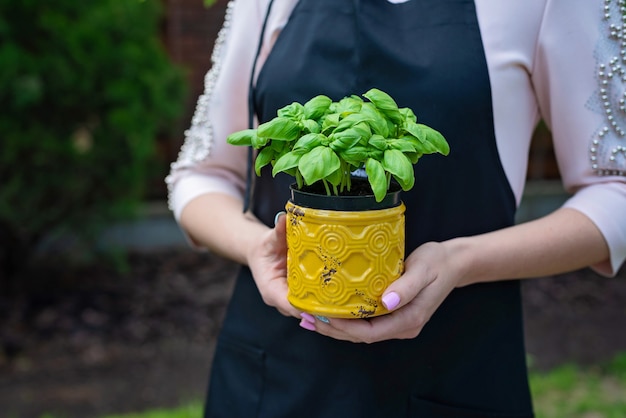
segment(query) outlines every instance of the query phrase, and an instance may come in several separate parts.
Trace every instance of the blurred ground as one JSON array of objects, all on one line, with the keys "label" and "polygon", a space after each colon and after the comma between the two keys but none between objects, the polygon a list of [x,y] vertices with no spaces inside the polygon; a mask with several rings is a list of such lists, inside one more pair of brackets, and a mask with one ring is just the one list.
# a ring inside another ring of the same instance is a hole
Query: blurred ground
[{"label": "blurred ground", "polygon": [[[30,281],[21,283],[12,296],[0,295],[0,417],[39,418],[44,412],[67,418],[94,418],[106,413],[142,410],[148,408],[171,406],[202,397],[206,386],[215,335],[219,328],[236,269],[234,265],[214,256],[182,249],[135,254],[130,255],[127,274],[121,274],[99,265],[74,271],[52,263],[33,270]],[[532,367],[544,369],[567,362],[590,363],[609,359],[618,352],[626,351],[626,271],[613,279],[602,278],[587,269],[575,273],[524,283],[527,346]]]},{"label": "blurred ground", "polygon": [[587,365],[612,359],[617,353],[626,352],[626,268],[622,268],[615,278],[606,278],[586,269],[558,276],[526,281],[523,285],[523,292],[526,338],[526,345],[531,367],[542,371],[564,363],[573,363]]},{"label": "blurred ground", "polygon": [[206,386],[214,336],[218,330],[236,269],[235,265],[205,253],[197,253],[186,249],[130,254],[127,273],[123,274],[98,265],[73,271],[51,263],[32,270],[29,282],[17,284],[19,288],[10,299],[0,296],[0,340],[4,353],[0,352],[0,418],[39,418],[42,413],[53,413],[62,418],[92,418],[107,413],[143,410],[147,408],[178,405],[186,401],[201,399]]}]

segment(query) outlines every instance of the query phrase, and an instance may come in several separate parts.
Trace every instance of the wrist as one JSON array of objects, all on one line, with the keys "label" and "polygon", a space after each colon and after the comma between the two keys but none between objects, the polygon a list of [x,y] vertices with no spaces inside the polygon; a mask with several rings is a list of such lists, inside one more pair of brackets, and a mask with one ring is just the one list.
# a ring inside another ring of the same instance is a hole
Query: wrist
[{"label": "wrist", "polygon": [[251,261],[255,258],[259,251],[260,247],[264,245],[266,235],[270,229],[255,218],[251,216],[246,216],[244,221],[248,224],[245,228],[245,233],[242,233],[244,241],[241,241],[242,245],[242,264],[249,266]]},{"label": "wrist", "polygon": [[470,237],[461,237],[449,240],[442,243],[446,249],[448,256],[449,263],[453,273],[456,278],[456,287],[463,287],[478,282],[480,275],[476,272],[477,268],[477,257],[473,249],[472,241]]}]

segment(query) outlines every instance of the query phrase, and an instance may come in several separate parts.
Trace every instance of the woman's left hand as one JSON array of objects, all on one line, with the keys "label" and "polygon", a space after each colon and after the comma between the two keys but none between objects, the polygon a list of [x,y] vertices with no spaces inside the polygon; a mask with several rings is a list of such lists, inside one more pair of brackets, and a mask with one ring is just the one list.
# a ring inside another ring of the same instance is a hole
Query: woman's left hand
[{"label": "woman's left hand", "polygon": [[318,318],[314,320],[313,327],[308,327],[314,319],[309,315],[302,320],[310,322],[303,327],[333,338],[355,342],[371,343],[392,339],[407,339],[416,337],[438,307],[458,283],[458,274],[450,254],[444,244],[430,242],[420,246],[405,260],[405,273],[389,286],[383,295],[383,302],[392,313],[386,315],[363,320],[330,318],[328,323]]}]

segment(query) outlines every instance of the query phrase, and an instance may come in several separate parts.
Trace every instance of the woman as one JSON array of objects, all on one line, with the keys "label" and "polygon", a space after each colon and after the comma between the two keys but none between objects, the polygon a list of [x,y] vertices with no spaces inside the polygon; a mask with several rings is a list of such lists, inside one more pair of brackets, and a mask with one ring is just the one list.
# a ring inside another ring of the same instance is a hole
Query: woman
[{"label": "woman", "polygon": [[[243,264],[216,350],[205,417],[529,417],[533,415],[526,374],[519,279],[555,274],[590,266],[605,275],[615,274],[626,257],[626,140],[623,133],[621,15],[616,1],[546,0],[503,2],[495,0],[240,0],[231,2],[214,53],[214,62],[180,156],[168,178],[171,208],[194,245],[207,248]],[[266,172],[250,186],[252,211],[243,212],[248,170],[246,150],[225,144],[227,134],[249,127],[249,109],[260,123],[273,117],[279,107],[324,93],[335,100],[362,92],[377,86],[416,113],[420,121],[442,132],[452,147],[448,158],[422,158],[416,169],[416,186],[402,196],[407,208],[407,271],[384,292],[383,302],[392,314],[367,320],[324,319],[297,311],[286,300],[284,217],[275,215],[283,209],[291,179]],[[522,196],[531,134],[541,118],[550,126],[565,188],[574,194],[561,208],[541,219],[514,226],[514,214]]]}]

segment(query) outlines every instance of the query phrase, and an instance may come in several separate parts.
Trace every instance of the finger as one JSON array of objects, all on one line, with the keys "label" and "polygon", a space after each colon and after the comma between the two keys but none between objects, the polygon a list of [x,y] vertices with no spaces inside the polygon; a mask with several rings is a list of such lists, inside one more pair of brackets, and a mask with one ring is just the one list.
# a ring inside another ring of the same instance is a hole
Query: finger
[{"label": "finger", "polygon": [[279,222],[281,217],[284,215],[286,215],[286,212],[284,211],[280,211],[276,213],[274,220],[274,224],[275,226],[278,225]]},{"label": "finger", "polygon": [[393,339],[409,339],[418,336],[429,317],[429,313],[419,307],[418,299],[412,301],[402,309],[400,309],[390,314],[364,320],[354,319],[342,319],[332,318],[327,322],[316,320],[315,325],[319,333],[334,338],[354,342],[371,343]]},{"label": "finger", "polygon": [[286,280],[276,279],[268,282],[263,296],[264,302],[268,305],[275,307],[280,313],[286,316],[290,316],[300,318],[301,311],[295,308],[289,302],[287,297],[288,291]]},{"label": "finger", "polygon": [[412,277],[405,276],[399,278],[391,284],[390,284],[381,297],[382,303],[388,311],[394,311],[404,306],[414,299],[426,285]]},{"label": "finger", "polygon": [[280,312],[283,316],[292,317],[300,319],[301,317],[302,312],[291,305],[289,302],[280,302],[269,305],[272,306]]},{"label": "finger", "polygon": [[282,303],[279,305],[281,305],[278,309],[279,312],[285,316],[291,316],[295,318],[300,318],[301,313],[303,312],[295,308],[288,302],[286,303]]},{"label": "finger", "polygon": [[355,343],[368,343],[376,341],[381,339],[376,338],[370,321],[358,319],[349,319],[331,318],[327,320],[322,320],[318,317],[314,317],[313,324],[317,332],[323,335],[339,340],[347,341]]},{"label": "finger", "polygon": [[278,212],[275,217],[274,224],[275,222],[274,235],[277,244],[277,248],[280,250],[286,251],[287,246],[286,239],[286,212]]},{"label": "finger", "polygon": [[407,268],[405,273],[387,287],[381,296],[382,303],[387,310],[394,311],[406,305],[416,298],[418,294],[434,281],[436,277],[425,270],[421,264],[415,262],[409,258],[406,263]]},{"label": "finger", "polygon": [[282,302],[274,305],[277,310],[283,315],[288,317],[301,318],[301,311],[297,309],[287,302]]}]

